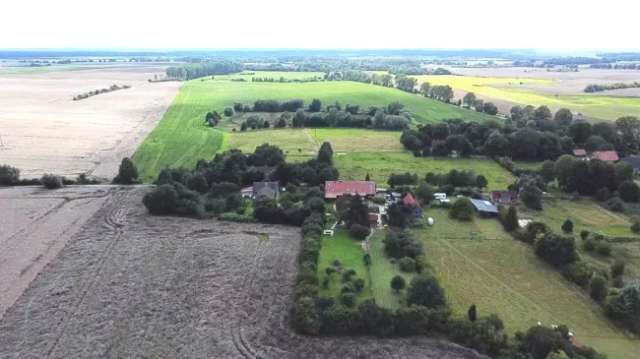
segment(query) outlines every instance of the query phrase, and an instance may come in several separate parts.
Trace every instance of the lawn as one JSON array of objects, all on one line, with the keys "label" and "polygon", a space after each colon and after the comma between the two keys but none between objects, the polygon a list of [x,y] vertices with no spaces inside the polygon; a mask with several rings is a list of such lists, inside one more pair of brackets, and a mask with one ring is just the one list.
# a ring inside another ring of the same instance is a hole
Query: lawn
[{"label": "lawn", "polygon": [[[362,242],[351,239],[347,230],[336,230],[333,237],[323,236],[321,249],[318,261],[318,277],[321,284],[327,275],[325,271],[327,267],[333,267],[335,259],[340,261],[342,270],[354,269],[358,278],[362,278],[365,282],[365,286],[362,292],[357,296],[357,303],[372,298],[371,283],[368,271],[363,259],[363,255]],[[327,289],[321,286],[320,295],[339,299],[342,283],[341,272],[332,274]]]},{"label": "lawn", "polygon": [[593,95],[553,95],[540,93],[517,87],[527,84],[548,84],[553,85],[553,81],[541,79],[511,78],[467,76],[430,76],[418,76],[420,82],[426,81],[434,85],[449,85],[454,88],[468,92],[473,92],[480,98],[484,100],[499,100],[511,102],[516,104],[540,106],[545,105],[554,110],[561,108],[568,108],[592,118],[612,121],[620,117],[629,115],[640,116],[640,99],[636,98]]},{"label": "lawn", "polygon": [[449,219],[444,210],[429,210],[426,215],[435,218],[435,226],[418,231],[424,241],[426,255],[447,293],[448,299],[456,315],[465,316],[470,304],[476,304],[480,315],[496,313],[502,318],[509,332],[524,330],[540,321],[545,324],[566,324],[575,333],[577,341],[592,346],[614,358],[633,358],[640,350],[640,341],[629,339],[607,319],[599,308],[586,294],[569,283],[558,272],[537,258],[529,245],[511,239],[495,219],[478,219],[468,224]]},{"label": "lawn", "polygon": [[[480,121],[496,118],[391,88],[353,82],[319,82],[297,83],[240,82],[230,80],[239,77],[267,77],[306,78],[315,76],[319,73],[269,72],[265,74],[256,71],[255,75],[241,74],[203,78],[185,82],[176,98],[159,123],[140,146],[133,157],[143,180],[147,182],[152,181],[163,167],[193,167],[199,159],[210,159],[222,148],[228,148],[227,137],[232,133],[227,125],[214,130],[204,125],[204,117],[207,112],[215,110],[222,113],[223,109],[237,102],[250,104],[259,99],[288,100],[298,98],[308,103],[314,98],[320,99],[325,105],[339,102],[343,105],[348,104],[357,104],[364,108],[371,106],[383,106],[398,100],[413,116],[416,122],[426,123],[451,118]],[[356,141],[348,135],[342,135],[345,151],[349,151]],[[265,135],[263,142],[269,141],[268,132],[258,134],[258,136]],[[316,140],[321,140],[323,131],[318,130],[319,136]],[[376,141],[369,142],[377,145]]]},{"label": "lawn", "polygon": [[371,236],[369,241],[371,260],[370,270],[371,278],[371,287],[376,303],[383,307],[395,310],[402,307],[405,301],[406,292],[394,293],[390,286],[391,279],[397,275],[401,275],[405,280],[408,286],[414,275],[411,273],[405,273],[400,270],[398,264],[392,263],[385,254],[383,240],[386,232],[378,230]]},{"label": "lawn", "polygon": [[455,159],[449,158],[415,157],[407,152],[354,152],[346,154],[333,156],[335,163],[340,172],[340,178],[347,180],[364,180],[367,174],[380,186],[386,187],[388,178],[391,173],[402,173],[406,172],[417,173],[422,177],[429,172],[447,172],[453,169],[473,170],[478,175],[482,174],[488,179],[488,190],[506,189],[515,179],[512,174],[501,167],[494,161],[486,159]]}]

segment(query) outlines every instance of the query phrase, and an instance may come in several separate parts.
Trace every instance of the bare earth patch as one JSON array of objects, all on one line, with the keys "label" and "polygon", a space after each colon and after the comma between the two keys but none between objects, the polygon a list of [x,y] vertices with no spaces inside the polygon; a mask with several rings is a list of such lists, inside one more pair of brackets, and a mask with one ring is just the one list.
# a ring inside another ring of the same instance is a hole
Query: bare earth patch
[{"label": "bare earth patch", "polygon": [[293,283],[297,270],[296,258],[299,248],[299,229],[290,227],[230,223],[170,217],[150,217],[140,202],[144,188],[115,191],[53,261],[40,274],[0,322],[0,357],[76,358],[101,357],[219,358],[478,358],[474,352],[446,342],[427,338],[388,339],[366,338],[311,338],[298,336],[291,331],[288,322]]},{"label": "bare earth patch", "polygon": [[[111,179],[117,171],[117,167],[122,157],[132,155],[138,145],[156,125],[176,95],[180,82],[148,83],[148,79],[164,71],[161,66],[133,65],[125,67],[27,74],[0,74],[0,162],[20,168],[24,177],[38,177],[47,172],[73,177],[84,172],[102,178]],[[97,89],[108,87],[113,84],[124,84],[132,86],[130,89],[97,95],[80,101],[73,101],[73,96]]]}]

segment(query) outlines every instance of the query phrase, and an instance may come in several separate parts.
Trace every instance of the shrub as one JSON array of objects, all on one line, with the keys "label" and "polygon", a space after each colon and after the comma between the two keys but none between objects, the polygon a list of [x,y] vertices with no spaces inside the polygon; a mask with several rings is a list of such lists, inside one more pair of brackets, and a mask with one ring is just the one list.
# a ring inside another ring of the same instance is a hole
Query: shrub
[{"label": "shrub", "polygon": [[420,275],[413,278],[407,291],[407,303],[410,305],[414,304],[424,306],[428,308],[440,308],[446,306],[446,300],[443,289],[440,286],[436,278],[429,275]]},{"label": "shrub", "polygon": [[15,185],[19,183],[19,178],[20,172],[17,168],[7,165],[0,165],[0,186],[10,186]]},{"label": "shrub", "polygon": [[638,220],[634,220],[633,224],[631,225],[630,229],[632,232],[637,234],[640,233],[640,221]]},{"label": "shrub", "polygon": [[517,210],[515,206],[509,206],[508,209],[502,207],[500,211],[500,216],[499,218],[501,221],[506,232],[511,232],[518,229],[519,227]]},{"label": "shrub", "polygon": [[586,288],[589,284],[589,282],[594,272],[593,268],[592,268],[583,261],[578,261],[568,265],[564,267],[562,273],[564,277],[581,287]]},{"label": "shrub", "polygon": [[573,223],[570,219],[566,219],[561,227],[561,228],[563,232],[568,234],[573,232],[573,227],[574,227]]},{"label": "shrub", "polygon": [[621,183],[618,189],[619,195],[622,200],[626,202],[638,202],[640,199],[640,187],[632,181],[626,181]]},{"label": "shrub", "polygon": [[604,202],[610,199],[611,197],[611,192],[608,188],[604,187],[603,187],[596,192],[595,196],[596,200],[600,202]]},{"label": "shrub", "polygon": [[396,294],[402,290],[406,287],[406,282],[404,278],[402,276],[396,275],[391,279],[390,286]]},{"label": "shrub", "polygon": [[618,197],[612,197],[605,203],[605,207],[610,210],[614,212],[624,212],[625,208],[624,202]]},{"label": "shrub", "polygon": [[63,187],[63,178],[60,176],[55,175],[51,174],[44,174],[41,178],[41,182],[45,188],[50,189],[55,189]]},{"label": "shrub", "polygon": [[179,195],[172,185],[164,184],[157,187],[143,197],[143,203],[151,214],[158,215],[163,215],[172,213],[176,207],[179,199]]},{"label": "shrub", "polygon": [[233,116],[234,112],[234,109],[230,107],[226,107],[224,110],[224,115],[228,117],[229,117]]},{"label": "shrub", "polygon": [[473,205],[469,199],[465,197],[461,197],[456,200],[451,207],[449,211],[449,217],[463,221],[468,221],[472,220],[475,213],[475,209]]},{"label": "shrub", "polygon": [[543,237],[535,242],[535,247],[536,255],[555,266],[562,266],[576,261],[578,257],[575,247],[575,240],[571,237],[562,237],[548,231]]},{"label": "shrub", "polygon": [[580,236],[582,240],[586,240],[588,237],[590,233],[590,232],[586,230],[582,230],[580,233]]},{"label": "shrub", "polygon": [[614,262],[611,266],[611,273],[612,277],[616,277],[621,276],[624,274],[625,268],[626,263],[622,260],[618,259],[614,261]]},{"label": "shrub", "polygon": [[361,225],[357,223],[353,223],[355,224],[352,224],[349,230],[351,236],[356,239],[360,240],[364,240],[370,233],[371,232],[369,228],[365,226]]},{"label": "shrub", "polygon": [[386,235],[383,241],[385,253],[392,258],[401,258],[406,257],[415,258],[423,252],[422,242],[413,237],[411,233],[407,231],[399,231],[389,230]]},{"label": "shrub", "polygon": [[400,259],[398,263],[401,271],[406,272],[415,272],[416,270],[416,261],[413,259],[409,257],[404,257]]},{"label": "shrub", "polygon": [[340,298],[342,303],[343,304],[347,307],[353,307],[355,304],[355,294],[354,294],[350,292],[344,292],[346,293],[342,293]]},{"label": "shrub", "polygon": [[352,277],[356,275],[356,271],[353,269],[349,269],[345,271],[344,271],[342,275],[342,281],[344,282],[348,282],[350,281]]},{"label": "shrub", "polygon": [[113,179],[113,183],[122,184],[132,184],[137,182],[138,176],[138,172],[136,167],[132,161],[128,157],[123,158],[119,167],[118,175]]},{"label": "shrub", "polygon": [[590,287],[590,294],[591,298],[598,302],[602,302],[606,297],[608,293],[607,283],[606,279],[600,276],[596,276],[591,280]]},{"label": "shrub", "polygon": [[610,243],[603,241],[599,241],[601,242],[597,243],[596,248],[597,253],[604,256],[608,256],[611,255],[612,248]]},{"label": "shrub", "polygon": [[596,244],[594,240],[592,239],[588,239],[583,242],[583,249],[588,252],[591,252],[595,250]]},{"label": "shrub", "polygon": [[359,293],[364,289],[365,285],[365,281],[361,278],[357,278],[352,282],[353,288],[356,293]]}]

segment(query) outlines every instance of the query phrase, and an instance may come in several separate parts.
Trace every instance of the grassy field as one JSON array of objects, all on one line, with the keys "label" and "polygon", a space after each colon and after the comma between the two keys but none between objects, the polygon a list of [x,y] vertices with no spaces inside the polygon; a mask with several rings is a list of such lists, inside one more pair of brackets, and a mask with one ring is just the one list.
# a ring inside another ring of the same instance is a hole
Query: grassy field
[{"label": "grassy field", "polygon": [[536,106],[545,105],[554,110],[561,108],[567,108],[593,118],[607,120],[613,120],[626,115],[640,116],[640,99],[636,98],[590,95],[553,95],[540,93],[517,87],[528,84],[553,84],[551,80],[537,79],[513,78],[462,76],[430,76],[418,76],[420,82],[426,81],[434,85],[449,85],[454,88],[468,92],[473,92],[480,98],[486,100],[499,100],[511,102],[515,104],[530,104]]},{"label": "grassy field", "polygon": [[[229,128],[224,126],[219,129],[213,129],[204,125],[204,116],[209,111],[216,110],[220,112],[235,102],[250,103],[258,99],[268,99],[287,100],[297,98],[303,99],[308,103],[314,98],[320,99],[325,105],[338,101],[343,104],[357,104],[363,107],[386,105],[391,102],[398,101],[404,105],[417,122],[432,122],[450,118],[458,118],[481,121],[492,117],[394,89],[353,82],[266,83],[230,81],[239,77],[265,77],[306,78],[318,75],[318,73],[271,72],[264,73],[256,72],[255,75],[239,74],[192,80],[184,83],[177,97],[158,125],[140,146],[133,157],[143,180],[148,182],[154,179],[162,168],[169,167],[192,167],[200,159],[210,159],[219,149],[228,147]],[[345,151],[352,151],[354,146],[358,146],[348,132],[325,132],[318,130],[317,140],[332,135],[339,136],[344,144]],[[270,132],[266,132],[261,142],[277,143],[269,137]],[[251,139],[240,144],[252,147]]]},{"label": "grassy field", "polygon": [[390,309],[398,309],[404,305],[405,291],[395,294],[390,287],[390,283],[392,278],[397,275],[401,275],[406,280],[407,286],[413,277],[413,273],[405,273],[400,270],[398,264],[392,263],[385,254],[383,240],[385,235],[385,231],[376,231],[369,239],[371,262],[370,268],[371,280],[371,287],[373,295],[377,304]]},{"label": "grassy field", "polygon": [[608,270],[609,266],[618,258],[626,262],[626,279],[640,279],[640,236],[630,231],[631,221],[626,215],[608,211],[589,199],[574,201],[556,199],[554,200],[545,200],[543,204],[543,211],[533,211],[519,208],[520,217],[529,218],[546,223],[556,232],[561,232],[561,227],[566,219],[570,219],[574,225],[574,233],[577,238],[582,230],[598,233],[608,236],[637,238],[639,241],[628,243],[612,243],[612,256],[602,256],[595,253],[588,253],[582,249],[582,240],[576,238],[579,251],[584,259],[604,270]]},{"label": "grassy field", "polygon": [[347,153],[373,150],[387,152],[402,152],[403,148],[399,140],[400,132],[370,130],[364,129],[271,129],[245,132],[233,132],[228,134],[228,147],[240,149],[244,152],[253,152],[257,146],[267,142],[277,145],[284,151],[290,161],[305,160],[315,156],[321,144],[326,141],[330,142],[336,156]]},{"label": "grassy field", "polygon": [[477,219],[471,223],[464,223],[449,219],[444,210],[429,210],[425,215],[435,218],[435,226],[419,231],[424,241],[426,255],[446,291],[455,314],[463,317],[471,304],[476,304],[481,315],[497,313],[504,321],[508,331],[525,330],[539,321],[545,324],[566,324],[575,334],[578,341],[592,346],[614,358],[634,358],[640,350],[640,341],[627,338],[622,331],[609,322],[596,304],[582,291],[574,287],[555,270],[537,258],[530,246],[513,240],[501,227],[496,219]]},{"label": "grassy field", "polygon": [[493,161],[482,159],[454,159],[446,158],[442,159],[430,157],[415,157],[408,152],[355,152],[347,154],[334,156],[334,160],[342,179],[364,179],[367,173],[381,186],[387,186],[387,181],[390,174],[403,172],[417,173],[422,176],[429,172],[447,172],[453,169],[473,170],[478,175],[482,174],[488,179],[488,190],[499,189],[504,189],[514,181],[513,176]]},{"label": "grassy field", "polygon": [[[340,260],[343,270],[354,269],[358,278],[362,278],[365,282],[365,286],[362,292],[357,296],[357,303],[372,298],[371,283],[368,271],[363,259],[363,250],[361,246],[362,242],[351,239],[351,238],[346,230],[336,230],[333,237],[324,236],[322,240],[322,246],[319,257],[318,264],[318,275],[321,284],[327,275],[325,271],[327,267],[332,267],[335,260]],[[341,273],[333,273],[327,288],[321,288],[320,295],[339,299],[342,282]]]}]

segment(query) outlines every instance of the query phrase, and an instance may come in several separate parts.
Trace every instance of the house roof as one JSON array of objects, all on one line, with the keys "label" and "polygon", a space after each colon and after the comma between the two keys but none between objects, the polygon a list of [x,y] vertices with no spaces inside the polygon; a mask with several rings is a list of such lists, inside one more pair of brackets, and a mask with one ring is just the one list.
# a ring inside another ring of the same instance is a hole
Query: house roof
[{"label": "house roof", "polygon": [[416,200],[411,194],[412,193],[407,193],[403,199],[403,203],[408,206],[418,206],[418,202]]},{"label": "house roof", "polygon": [[516,195],[512,192],[507,190],[502,190],[504,191],[492,191],[491,194],[491,199],[495,202],[501,202],[499,201],[510,202],[515,196]]},{"label": "house roof", "polygon": [[615,162],[619,160],[618,152],[614,151],[594,151],[591,157],[594,159],[598,159],[604,161]]},{"label": "house roof", "polygon": [[573,152],[574,156],[579,157],[583,157],[587,155],[587,153],[585,149],[574,149]]},{"label": "house roof", "polygon": [[264,198],[274,199],[278,197],[279,191],[279,182],[253,182],[253,193],[255,198],[266,197]]},{"label": "house roof", "polygon": [[640,156],[628,156],[623,158],[620,160],[630,165],[633,169],[638,170],[640,170]]},{"label": "house roof", "polygon": [[489,201],[485,200],[477,199],[470,199],[475,208],[480,212],[490,213],[494,213],[497,214],[498,210],[496,206]]},{"label": "house roof", "polygon": [[375,195],[376,191],[376,186],[375,182],[369,181],[325,181],[325,198],[334,199],[340,196],[345,195],[358,195],[362,196]]}]

